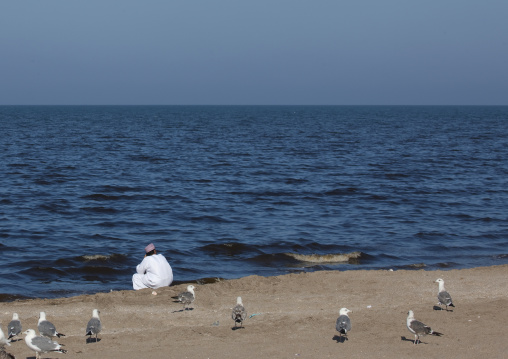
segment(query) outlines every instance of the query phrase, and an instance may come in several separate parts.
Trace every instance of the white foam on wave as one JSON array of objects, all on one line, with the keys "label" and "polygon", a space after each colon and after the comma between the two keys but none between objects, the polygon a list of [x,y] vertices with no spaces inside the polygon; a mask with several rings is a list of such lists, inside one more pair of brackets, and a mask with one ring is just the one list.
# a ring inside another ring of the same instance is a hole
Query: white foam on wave
[{"label": "white foam on wave", "polygon": [[362,252],[358,251],[348,253],[326,254],[310,254],[308,255],[292,253],[285,253],[285,255],[289,256],[297,260],[302,262],[321,263],[346,262],[347,262],[351,259],[355,259],[360,258]]},{"label": "white foam on wave", "polygon": [[82,258],[87,261],[98,260],[107,260],[111,258],[111,255],[101,255],[97,254],[95,255],[83,255]]}]

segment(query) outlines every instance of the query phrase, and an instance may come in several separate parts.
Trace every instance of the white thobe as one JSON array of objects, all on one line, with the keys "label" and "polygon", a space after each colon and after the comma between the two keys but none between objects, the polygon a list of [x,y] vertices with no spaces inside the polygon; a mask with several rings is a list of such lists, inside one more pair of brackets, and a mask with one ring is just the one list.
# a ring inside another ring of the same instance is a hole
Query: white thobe
[{"label": "white thobe", "polygon": [[170,285],[173,280],[173,274],[172,269],[165,257],[161,254],[155,254],[150,256],[145,257],[141,263],[136,268],[137,273],[133,275],[132,279],[134,291],[145,288],[157,288]]}]

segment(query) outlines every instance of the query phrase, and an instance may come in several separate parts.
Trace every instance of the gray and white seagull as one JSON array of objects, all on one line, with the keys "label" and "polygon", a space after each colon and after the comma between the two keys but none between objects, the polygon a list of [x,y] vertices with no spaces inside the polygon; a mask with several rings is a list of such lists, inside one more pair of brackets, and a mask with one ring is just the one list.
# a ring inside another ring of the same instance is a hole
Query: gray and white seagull
[{"label": "gray and white seagull", "polygon": [[26,334],[25,341],[28,347],[36,352],[36,359],[40,359],[40,353],[56,352],[65,354],[68,351],[61,349],[61,345],[56,342],[51,340],[51,339],[44,336],[37,336],[34,329],[28,329],[23,333]]},{"label": "gray and white seagull", "polygon": [[237,302],[235,306],[232,310],[232,318],[235,322],[235,328],[237,327],[237,323],[241,323],[240,324],[241,329],[243,326],[243,322],[246,318],[247,317],[247,313],[245,308],[242,303],[242,299],[239,295],[239,297],[237,297]]},{"label": "gray and white seagull", "polygon": [[439,278],[434,282],[438,283],[439,287],[438,292],[438,304],[441,308],[441,304],[446,306],[446,311],[448,311],[448,306],[452,307],[456,307],[455,306],[452,301],[452,299],[450,295],[445,289],[444,284],[444,280],[440,278]]},{"label": "gray and white seagull", "polygon": [[95,342],[97,342],[97,335],[101,332],[102,328],[102,324],[99,316],[100,312],[98,309],[94,309],[92,315],[92,317],[87,324],[86,333],[85,335],[91,336],[88,338],[91,340],[92,335],[95,335]]},{"label": "gray and white seagull", "polygon": [[8,339],[10,339],[20,334],[22,330],[22,326],[17,313],[13,313],[13,316],[11,321],[9,322],[8,327]]},{"label": "gray and white seagull", "polygon": [[348,313],[352,313],[352,311],[346,308],[341,308],[339,312],[339,317],[337,318],[336,325],[336,329],[339,333],[341,338],[342,338],[343,333],[347,339],[347,334],[352,328],[351,322]]},{"label": "gray and white seagull", "polygon": [[196,288],[192,285],[187,285],[187,290],[179,294],[177,295],[179,296],[173,297],[179,302],[183,304],[184,308],[184,310],[187,310],[189,305],[195,300],[195,295],[194,288]]},{"label": "gray and white seagull", "polygon": [[421,336],[430,335],[441,336],[444,334],[437,332],[433,331],[430,327],[417,320],[415,320],[413,311],[409,309],[407,320],[407,327],[409,331],[415,335],[414,344],[421,343],[420,338]]},{"label": "gray and white seagull", "polygon": [[52,323],[47,320],[46,321],[46,316],[45,312],[40,312],[40,315],[38,323],[38,330],[40,334],[49,338],[56,337],[60,338],[61,336],[65,336],[65,334],[57,332],[55,327]]}]

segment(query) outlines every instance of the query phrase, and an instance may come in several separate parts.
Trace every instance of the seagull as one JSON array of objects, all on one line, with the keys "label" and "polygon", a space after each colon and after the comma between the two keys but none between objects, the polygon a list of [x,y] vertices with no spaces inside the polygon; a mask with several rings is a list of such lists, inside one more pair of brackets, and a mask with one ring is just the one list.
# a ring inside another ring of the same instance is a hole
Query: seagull
[{"label": "seagull", "polygon": [[55,327],[52,323],[47,320],[46,321],[46,316],[45,312],[40,312],[40,317],[38,323],[38,329],[40,334],[49,338],[56,336],[59,338],[62,336],[66,335],[58,332],[57,332]]},{"label": "seagull", "polygon": [[339,333],[341,338],[343,333],[347,338],[347,332],[351,330],[352,327],[350,319],[348,315],[348,313],[352,312],[352,311],[346,308],[341,308],[339,312],[339,317],[337,318],[336,325],[336,329]]},{"label": "seagull", "polygon": [[243,327],[243,322],[246,318],[247,314],[245,307],[243,305],[241,297],[239,297],[241,296],[237,297],[237,303],[233,309],[232,312],[232,318],[235,322],[235,328],[237,327],[237,323],[240,323],[240,327]]},{"label": "seagull", "polygon": [[14,337],[15,336],[20,334],[22,330],[22,326],[17,313],[13,313],[13,316],[11,321],[9,322],[8,327],[8,339],[10,339]]},{"label": "seagull", "polygon": [[184,307],[184,310],[187,310],[186,306],[190,305],[195,299],[194,286],[192,285],[188,285],[186,291],[181,293],[176,297],[173,297],[178,301],[182,303]]},{"label": "seagull", "polygon": [[5,345],[10,346],[10,340],[5,337],[4,333],[0,327],[0,347],[4,347]]},{"label": "seagull", "polygon": [[413,311],[409,309],[407,320],[407,327],[409,331],[415,335],[415,337],[414,344],[421,343],[420,338],[420,336],[424,336],[428,334],[434,335],[437,336],[441,336],[444,334],[437,332],[433,331],[430,327],[426,325],[419,321],[415,320]]},{"label": "seagull", "polygon": [[40,353],[56,352],[61,353],[65,353],[68,351],[61,349],[61,345],[53,341],[49,338],[42,336],[37,336],[34,329],[28,329],[23,333],[26,334],[25,341],[28,347],[36,352],[36,359],[40,359]]},{"label": "seagull", "polygon": [[446,306],[446,311],[448,311],[448,306],[453,307],[455,307],[452,301],[452,299],[449,293],[445,290],[444,285],[444,280],[440,278],[439,278],[434,282],[438,283],[439,287],[438,294],[438,304],[441,308],[441,304]]},{"label": "seagull", "polygon": [[91,336],[95,334],[95,338],[96,338],[95,342],[97,342],[97,334],[101,332],[102,326],[101,321],[99,316],[100,312],[98,309],[94,309],[93,312],[92,317],[87,324],[86,333],[85,335],[89,335],[91,340]]}]

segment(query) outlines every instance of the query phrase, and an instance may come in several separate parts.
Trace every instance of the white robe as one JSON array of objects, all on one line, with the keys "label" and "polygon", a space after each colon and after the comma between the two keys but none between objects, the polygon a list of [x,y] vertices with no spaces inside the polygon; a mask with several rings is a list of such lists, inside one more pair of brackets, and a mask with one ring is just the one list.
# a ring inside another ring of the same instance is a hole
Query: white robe
[{"label": "white robe", "polygon": [[133,275],[132,279],[134,291],[145,288],[157,288],[170,285],[173,280],[173,276],[172,269],[165,257],[161,254],[155,254],[150,256],[145,257],[141,263],[136,268],[137,273]]}]

